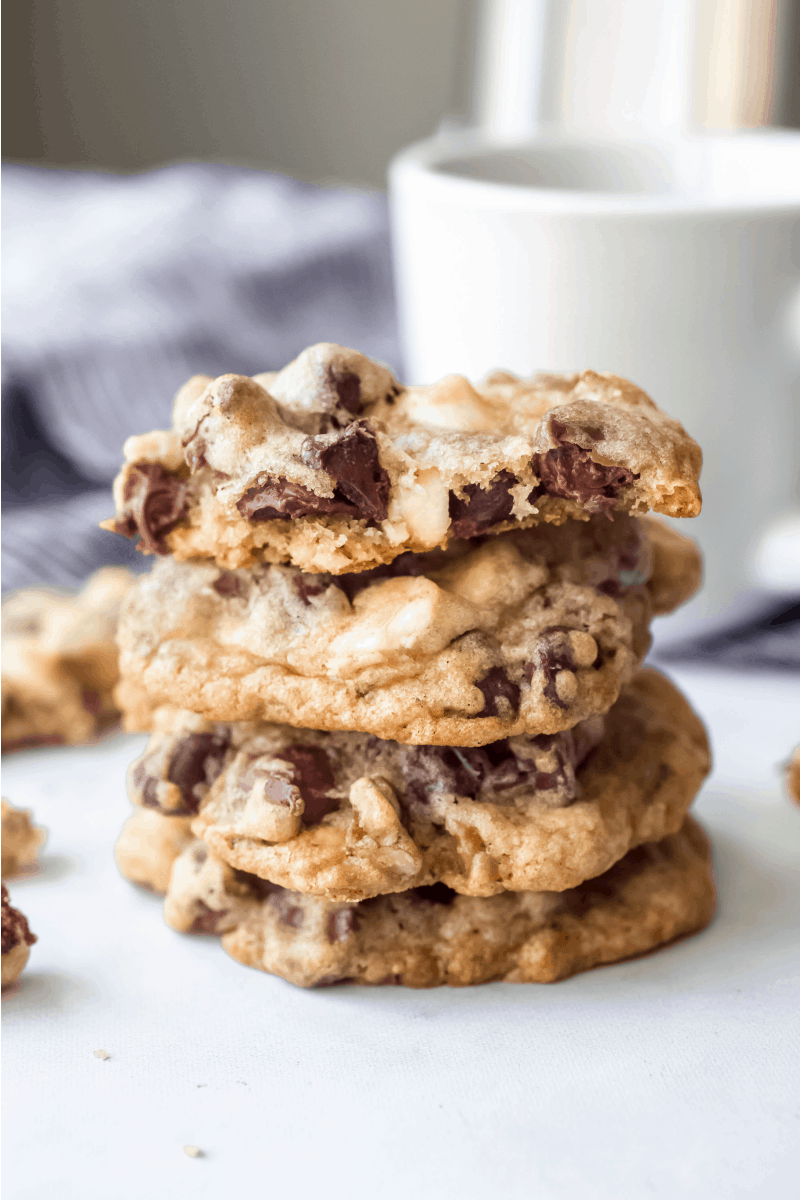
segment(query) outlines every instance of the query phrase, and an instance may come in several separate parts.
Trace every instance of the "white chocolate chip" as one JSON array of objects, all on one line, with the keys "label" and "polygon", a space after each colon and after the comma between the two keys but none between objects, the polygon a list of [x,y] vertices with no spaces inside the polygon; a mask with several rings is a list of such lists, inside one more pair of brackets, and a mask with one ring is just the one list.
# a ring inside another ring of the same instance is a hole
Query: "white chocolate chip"
[{"label": "white chocolate chip", "polygon": [[399,654],[417,652],[427,654],[436,653],[477,623],[477,614],[474,606],[450,594],[425,577],[401,577],[376,584],[358,595],[353,602],[355,616],[346,630],[331,641],[327,649],[325,668],[331,674],[346,678],[369,666],[377,665]]},{"label": "white chocolate chip", "polygon": [[449,491],[436,468],[418,471],[415,476],[410,473],[402,477],[397,486],[397,503],[399,511],[413,539],[427,547],[438,546],[445,538],[449,524]]}]

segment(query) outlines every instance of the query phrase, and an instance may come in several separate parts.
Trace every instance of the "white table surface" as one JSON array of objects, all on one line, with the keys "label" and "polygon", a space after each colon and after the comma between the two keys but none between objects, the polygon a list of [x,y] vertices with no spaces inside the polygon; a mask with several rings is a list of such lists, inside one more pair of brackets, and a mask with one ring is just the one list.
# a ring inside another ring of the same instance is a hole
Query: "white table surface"
[{"label": "white table surface", "polygon": [[[655,955],[548,986],[502,985],[426,991],[345,987],[306,992],[230,961],[214,938],[180,936],[162,925],[159,901],[119,879],[111,846],[127,812],[123,772],[144,739],[117,735],[94,747],[27,752],[5,759],[4,794],[16,805],[30,807],[50,832],[40,873],[12,883],[11,892],[39,936],[20,988],[4,998],[4,1200],[151,1200],[255,1195],[284,1200],[444,1198],[592,1198],[798,1196],[800,1155],[800,812],[783,795],[779,766],[800,736],[800,678],[672,671],[711,727],[717,766],[696,807],[714,839],[721,908],[711,929]],[[201,1158],[186,1157],[184,1144],[200,1146]]]}]

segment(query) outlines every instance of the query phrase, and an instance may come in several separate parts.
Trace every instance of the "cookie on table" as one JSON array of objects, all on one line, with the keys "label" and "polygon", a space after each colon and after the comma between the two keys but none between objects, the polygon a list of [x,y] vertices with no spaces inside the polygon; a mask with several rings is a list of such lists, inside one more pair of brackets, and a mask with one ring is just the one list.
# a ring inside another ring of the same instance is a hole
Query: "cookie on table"
[{"label": "cookie on table", "polygon": [[430,387],[402,387],[387,368],[346,347],[324,343],[309,348],[277,375],[193,377],[174,399],[173,428],[128,439],[124,466],[115,483],[116,516],[102,526],[140,541],[145,553],[211,557],[228,569],[260,562],[289,562],[306,571],[337,573],[364,570],[391,561],[405,551],[420,552],[445,545],[450,539],[593,514],[652,511],[688,518],[700,512],[700,450],[678,422],[663,414],[642,390],[611,374],[540,375],[527,381],[499,371],[475,388],[463,376],[451,376]]},{"label": "cookie on table", "polygon": [[5,988],[16,982],[28,960],[31,946],[37,941],[36,936],[30,931],[27,920],[21,912],[11,906],[8,890],[3,883],[2,888],[2,970],[1,987]]},{"label": "cookie on table", "polygon": [[115,847],[115,860],[122,875],[131,882],[162,895],[166,893],[173,862],[194,839],[190,829],[191,819],[184,816],[167,816],[152,808],[137,808],[125,824]]},{"label": "cookie on table", "polygon": [[2,877],[7,878],[33,866],[37,861],[39,849],[46,839],[46,831],[33,825],[30,810],[17,809],[3,798],[2,803]]},{"label": "cookie on table", "polygon": [[656,672],[647,669],[626,687],[610,713],[553,736],[518,736],[478,748],[403,745],[356,733],[331,733],[262,724],[213,724],[186,712],[169,732],[153,734],[143,755],[129,768],[129,793],[135,804],[174,816],[196,814],[192,830],[232,866],[294,890],[347,902],[442,881],[461,893],[486,896],[507,890],[564,890],[604,871],[636,845],[678,830],[711,762],[703,725],[674,686]]},{"label": "cookie on table", "polygon": [[[555,733],[608,708],[647,653],[653,594],[664,600],[665,582],[652,574],[652,547],[638,520],[621,513],[612,523],[603,519],[511,531],[493,538],[454,542],[446,551],[402,555],[389,566],[351,576],[312,575],[277,564],[230,572],[200,559],[187,564],[164,558],[135,585],[124,607],[119,630],[121,686],[117,694],[129,729],[153,726],[153,710],[164,704],[199,712],[216,721],[266,720],[320,729],[359,730],[410,743],[476,745],[526,732]],[[685,556],[683,537],[667,530],[676,558]],[[670,601],[684,599],[673,586]]]},{"label": "cookie on table", "polygon": [[800,745],[795,750],[786,768],[786,782],[787,790],[790,796],[796,803],[800,804]]},{"label": "cookie on table", "polygon": [[103,568],[92,575],[78,594],[46,589],[28,589],[12,595],[2,604],[2,743],[5,750],[35,745],[85,742],[119,715],[111,694],[118,678],[118,653],[114,637],[121,603],[134,578],[123,568]]},{"label": "cookie on table", "polygon": [[415,987],[474,985],[500,979],[507,982],[552,982],[591,968],[638,955],[706,926],[714,914],[715,892],[708,840],[697,823],[688,818],[680,830],[657,842],[639,846],[601,876],[565,892],[505,892],[489,898],[461,896],[440,883],[347,906],[285,890],[230,870],[201,844],[188,848],[175,864],[165,905],[165,920],[176,930],[220,933],[224,949],[238,961],[305,987],[336,983],[391,984]]}]

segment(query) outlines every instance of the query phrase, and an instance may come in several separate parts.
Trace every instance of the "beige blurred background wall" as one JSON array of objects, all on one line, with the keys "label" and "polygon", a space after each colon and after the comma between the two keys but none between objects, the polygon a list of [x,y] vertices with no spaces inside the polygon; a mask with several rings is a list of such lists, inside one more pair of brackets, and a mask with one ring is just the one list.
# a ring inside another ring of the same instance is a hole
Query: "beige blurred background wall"
[{"label": "beige blurred background wall", "polygon": [[[9,159],[130,170],[177,159],[207,159],[269,167],[306,179],[337,179],[383,186],[387,160],[400,146],[432,132],[446,112],[467,110],[472,32],[477,0],[3,0],[3,154]],[[698,42],[695,115],[701,122],[718,127],[765,122],[800,124],[799,0],[697,0]],[[596,15],[607,0],[548,0],[553,4]],[[764,76],[765,48],[772,45],[781,72],[777,88]]]},{"label": "beige blurred background wall", "polygon": [[383,185],[387,160],[397,147],[431,132],[452,102],[455,67],[463,35],[462,0],[4,0],[4,154],[5,158],[130,169],[176,159],[211,159],[275,168],[306,179],[337,178]]}]

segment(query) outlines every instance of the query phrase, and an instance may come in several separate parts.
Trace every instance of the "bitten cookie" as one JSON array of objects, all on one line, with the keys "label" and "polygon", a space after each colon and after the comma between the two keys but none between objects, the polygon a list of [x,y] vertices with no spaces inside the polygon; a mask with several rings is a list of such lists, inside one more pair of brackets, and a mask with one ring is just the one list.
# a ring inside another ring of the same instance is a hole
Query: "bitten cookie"
[{"label": "bitten cookie", "polygon": [[125,824],[115,847],[115,860],[122,875],[130,881],[159,894],[166,894],[173,862],[184,849],[194,841],[190,828],[191,818],[178,816],[167,816],[152,808],[137,808]]},{"label": "bitten cookie", "polygon": [[11,596],[2,606],[2,742],[4,750],[54,743],[82,743],[119,715],[111,695],[118,678],[118,653],[114,637],[121,603],[134,578],[123,568],[104,568],[92,575],[78,595],[44,589],[26,590]]},{"label": "bitten cookie", "polygon": [[39,849],[47,838],[45,830],[35,827],[31,821],[31,811],[15,808],[3,798],[2,803],[2,877],[8,878],[36,864]]},{"label": "bitten cookie", "polygon": [[346,902],[441,881],[462,893],[487,896],[508,890],[564,890],[604,871],[636,845],[677,830],[711,763],[703,726],[678,691],[664,677],[648,669],[627,687],[610,713],[553,736],[520,736],[477,748],[402,745],[361,734],[327,733],[284,726],[211,724],[192,714],[182,714],[171,732],[154,734],[143,756],[129,770],[129,792],[135,803],[171,814],[197,814],[192,830],[233,866],[295,890]]},{"label": "bitten cookie", "polygon": [[[455,542],[445,551],[404,555],[376,571],[342,576],[304,574],[291,567],[263,565],[249,570],[221,571],[209,562],[163,560],[132,589],[119,623],[121,683],[117,694],[129,728],[153,727],[152,708],[168,703],[226,722],[259,719],[315,728],[357,730],[409,743],[476,745],[525,732],[553,734],[610,707],[647,652],[653,594],[676,603],[687,596],[652,572],[653,550],[638,521],[622,514],[612,523],[602,518],[515,531],[484,540]],[[694,545],[666,528],[660,538],[677,561],[697,555]],[[671,560],[660,551],[662,567]]]},{"label": "bitten cookie", "polygon": [[1,987],[5,988],[17,981],[29,958],[30,946],[37,941],[36,936],[30,931],[27,920],[21,912],[11,906],[8,891],[5,885],[2,885],[2,970]]},{"label": "bitten cookie", "polygon": [[165,906],[165,920],[179,931],[218,932],[227,951],[236,960],[305,987],[335,983],[392,984],[416,987],[473,985],[499,979],[508,982],[552,982],[602,964],[629,958],[706,926],[714,915],[715,891],[707,837],[696,823],[688,818],[678,833],[634,849],[606,873],[567,892],[505,892],[490,898],[463,897],[440,884],[346,906],[284,890],[231,870],[200,843],[187,849],[175,863]]},{"label": "bitten cookie", "polygon": [[499,371],[476,389],[462,376],[451,376],[430,387],[401,387],[388,369],[341,345],[321,344],[308,349],[279,373],[255,376],[193,377],[175,397],[172,429],[129,439],[125,447],[126,463],[115,484],[116,516],[103,527],[137,538],[146,553],[210,557],[229,569],[258,562],[290,562],[306,571],[338,573],[364,570],[390,561],[405,551],[424,551],[485,532],[600,513],[657,511],[672,516],[694,516],[700,511],[700,450],[679,424],[662,413],[644,392],[625,380],[609,374],[541,375],[527,381]]}]

